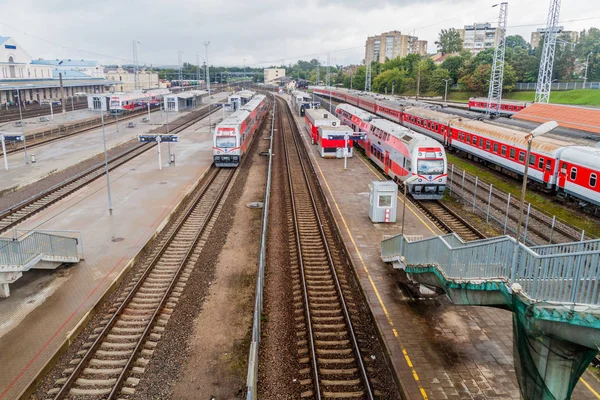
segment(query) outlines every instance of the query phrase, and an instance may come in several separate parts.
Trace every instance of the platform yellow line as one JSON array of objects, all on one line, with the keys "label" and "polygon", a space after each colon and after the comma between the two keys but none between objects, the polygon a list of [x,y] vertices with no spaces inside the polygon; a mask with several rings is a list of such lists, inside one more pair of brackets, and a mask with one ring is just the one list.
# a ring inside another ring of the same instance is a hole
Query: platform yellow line
[{"label": "platform yellow line", "polygon": [[584,377],[580,377],[580,380],[589,391],[598,399],[600,399],[600,394],[593,389],[587,382],[587,381],[582,378]]},{"label": "platform yellow line", "polygon": [[352,234],[335,198],[319,164],[313,152],[309,151],[310,154],[314,161],[324,182],[335,206],[337,211],[341,218],[347,233],[360,260],[363,268],[373,289],[375,294],[394,335],[400,346],[404,355],[406,363],[411,370],[414,379],[424,400],[429,400],[426,392],[420,383],[419,377],[414,367],[406,349],[400,339],[397,331],[394,327],[394,323],[382,299],[378,289],[360,252]]}]

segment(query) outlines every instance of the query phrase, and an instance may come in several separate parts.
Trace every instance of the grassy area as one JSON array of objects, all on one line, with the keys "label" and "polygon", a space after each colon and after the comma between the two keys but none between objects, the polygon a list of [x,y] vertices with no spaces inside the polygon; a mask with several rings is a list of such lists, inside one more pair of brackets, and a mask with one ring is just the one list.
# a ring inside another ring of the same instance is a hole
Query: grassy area
[{"label": "grassy area", "polygon": [[[600,225],[593,219],[582,215],[569,209],[564,207],[558,203],[531,190],[526,193],[526,201],[552,215],[572,226],[583,229],[591,236],[600,237]],[[511,193],[511,196],[520,197],[521,185],[515,181],[505,180],[498,177],[492,172],[482,167],[478,167],[463,159],[455,156],[451,154],[447,154],[449,164],[452,163],[470,173],[479,177],[479,179],[492,184],[499,189],[505,192]]]},{"label": "grassy area", "polygon": [[[557,91],[551,91],[550,103],[576,105],[583,105],[600,106],[600,90],[579,89],[581,90]],[[533,101],[535,97],[535,91],[515,91],[517,92],[505,93],[502,98],[526,101]]]}]

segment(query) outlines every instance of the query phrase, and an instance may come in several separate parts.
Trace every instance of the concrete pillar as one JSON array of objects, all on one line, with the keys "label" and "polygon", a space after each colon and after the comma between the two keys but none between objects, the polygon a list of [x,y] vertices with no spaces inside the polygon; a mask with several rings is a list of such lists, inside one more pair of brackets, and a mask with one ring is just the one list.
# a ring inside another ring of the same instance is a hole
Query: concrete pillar
[{"label": "concrete pillar", "polygon": [[574,388],[580,377],[596,354],[597,350],[535,332],[531,331],[532,325],[530,321],[524,323],[519,317],[517,312],[513,313],[514,349],[514,356],[515,370],[519,384],[522,398],[526,400],[541,400],[570,399]]},{"label": "concrete pillar", "polygon": [[8,298],[9,296],[9,284],[7,283],[3,283],[1,284],[0,285],[0,298]]}]

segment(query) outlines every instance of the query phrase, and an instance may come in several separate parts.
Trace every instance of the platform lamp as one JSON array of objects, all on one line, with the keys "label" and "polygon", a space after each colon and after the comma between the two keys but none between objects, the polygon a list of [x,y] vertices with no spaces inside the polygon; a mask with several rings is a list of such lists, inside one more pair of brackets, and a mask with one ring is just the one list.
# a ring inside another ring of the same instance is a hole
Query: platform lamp
[{"label": "platform lamp", "polygon": [[29,165],[29,162],[27,150],[26,138],[24,130],[24,124],[22,115],[21,102],[21,98],[19,88],[17,88],[17,94],[19,110],[20,118],[20,125],[23,138],[24,147],[24,151],[25,163]]},{"label": "platform lamp", "polygon": [[516,239],[515,249],[514,247],[511,273],[511,283],[514,283],[516,276],[517,263],[518,259],[521,228],[523,214],[529,167],[529,161],[533,139],[536,137],[543,135],[555,129],[559,124],[555,121],[549,121],[539,126],[526,136],[525,139],[527,142],[527,150],[525,160],[525,166],[522,185],[518,221],[515,239]]},{"label": "platform lamp", "polygon": [[404,265],[404,244],[405,240],[404,236],[405,220],[405,216],[407,197],[407,189],[408,185],[418,179],[418,175],[413,175],[403,181],[403,192],[404,196],[403,203],[402,219],[401,230],[402,239],[400,253],[400,260]]}]

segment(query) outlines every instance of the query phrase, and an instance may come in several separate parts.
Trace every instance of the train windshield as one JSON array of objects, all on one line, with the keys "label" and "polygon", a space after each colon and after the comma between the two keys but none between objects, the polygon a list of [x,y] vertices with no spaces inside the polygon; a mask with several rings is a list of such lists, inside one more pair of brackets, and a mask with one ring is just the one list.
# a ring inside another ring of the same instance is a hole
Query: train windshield
[{"label": "train windshield", "polygon": [[217,136],[216,139],[216,147],[223,148],[232,148],[236,147],[236,137],[234,136]]},{"label": "train windshield", "polygon": [[417,173],[423,175],[427,175],[442,174],[444,171],[444,160],[440,159],[434,160],[426,160],[420,159],[417,163]]}]

